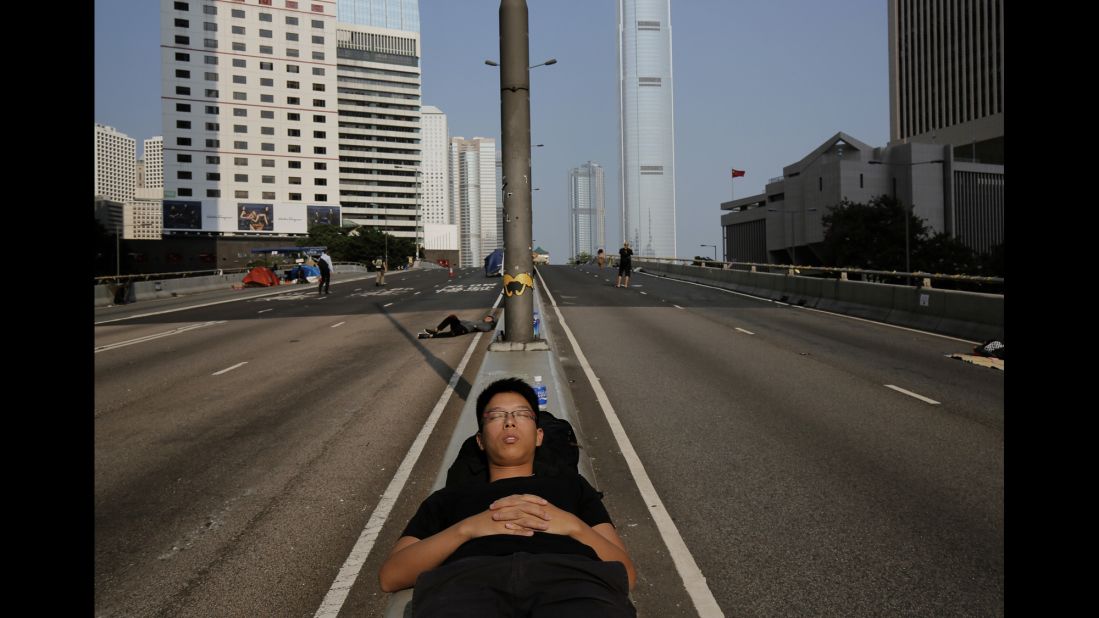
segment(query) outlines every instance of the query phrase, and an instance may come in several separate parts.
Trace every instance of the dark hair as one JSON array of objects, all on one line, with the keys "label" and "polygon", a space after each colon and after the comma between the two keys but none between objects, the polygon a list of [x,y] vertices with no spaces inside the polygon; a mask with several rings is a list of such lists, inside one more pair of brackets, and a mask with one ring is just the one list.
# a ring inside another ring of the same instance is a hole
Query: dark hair
[{"label": "dark hair", "polygon": [[481,392],[476,401],[476,414],[479,433],[482,429],[484,413],[490,400],[495,396],[502,393],[516,393],[526,399],[533,411],[538,412],[538,398],[533,388],[521,379],[512,377],[498,380],[492,383]]}]

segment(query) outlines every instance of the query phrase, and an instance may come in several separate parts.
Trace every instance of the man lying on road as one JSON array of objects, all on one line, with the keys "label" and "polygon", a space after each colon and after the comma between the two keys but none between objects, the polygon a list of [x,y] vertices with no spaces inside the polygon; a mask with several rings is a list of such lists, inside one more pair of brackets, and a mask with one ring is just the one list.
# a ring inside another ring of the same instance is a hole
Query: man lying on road
[{"label": "man lying on road", "polygon": [[[434,329],[429,328],[417,334],[419,339],[451,337],[458,336],[477,331],[488,332],[495,330],[497,324],[494,316],[490,314],[485,316],[480,322],[461,320],[454,314],[450,314]],[[449,332],[442,332],[448,328]]]},{"label": "man lying on road", "polygon": [[489,481],[441,489],[426,499],[407,526],[378,573],[382,591],[391,592],[415,586],[412,604],[413,616],[567,616],[571,618],[637,615],[627,596],[636,579],[633,563],[601,500],[603,496],[573,469],[546,475],[534,475],[535,449],[542,444],[543,430],[536,425],[537,398],[533,389],[521,379],[509,378],[493,382],[478,396],[476,408],[478,424],[477,443],[487,456]]}]

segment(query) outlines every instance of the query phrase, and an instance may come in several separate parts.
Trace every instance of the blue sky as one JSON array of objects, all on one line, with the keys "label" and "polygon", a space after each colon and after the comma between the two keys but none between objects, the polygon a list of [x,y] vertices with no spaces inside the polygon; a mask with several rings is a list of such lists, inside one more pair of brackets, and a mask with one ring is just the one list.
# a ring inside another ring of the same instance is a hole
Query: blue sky
[{"label": "blue sky", "polygon": [[[721,252],[720,203],[731,198],[730,167],[748,172],[735,182],[736,198],[762,192],[766,182],[840,130],[875,147],[888,141],[888,80],[887,3],[883,0],[672,0],[672,25],[676,147],[677,242],[679,257],[713,254],[712,244]],[[534,69],[531,74],[532,142],[546,145],[533,151],[534,204],[534,240],[550,252],[554,264],[568,258],[567,170],[591,159],[606,168],[607,248],[614,252],[621,242],[618,182],[615,0],[529,0],[531,64],[556,57],[557,65]],[[500,138],[498,71],[482,61],[498,58],[498,0],[420,0],[424,104],[437,106],[447,114],[451,136]],[[114,127],[139,141],[161,133],[160,96],[159,2],[151,0],[97,0],[95,4],[95,120]]]}]

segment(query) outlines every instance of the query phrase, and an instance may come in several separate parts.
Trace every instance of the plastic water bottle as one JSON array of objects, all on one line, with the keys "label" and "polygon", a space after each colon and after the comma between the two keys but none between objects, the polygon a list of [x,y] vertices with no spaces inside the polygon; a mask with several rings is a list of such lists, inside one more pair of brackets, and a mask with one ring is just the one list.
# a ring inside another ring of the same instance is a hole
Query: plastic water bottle
[{"label": "plastic water bottle", "polygon": [[533,315],[533,334],[535,339],[540,338],[540,317],[538,312],[534,310]]},{"label": "plastic water bottle", "polygon": [[534,376],[534,387],[533,387],[538,399],[538,406],[540,411],[546,411],[548,406],[547,391],[547,387],[542,381],[542,376]]}]

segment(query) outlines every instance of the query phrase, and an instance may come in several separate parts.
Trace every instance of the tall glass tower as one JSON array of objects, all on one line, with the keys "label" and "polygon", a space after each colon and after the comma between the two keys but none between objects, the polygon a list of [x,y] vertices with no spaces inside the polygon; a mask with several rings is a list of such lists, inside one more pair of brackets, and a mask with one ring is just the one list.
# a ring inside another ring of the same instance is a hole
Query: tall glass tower
[{"label": "tall glass tower", "polygon": [[675,185],[674,162],[674,120],[670,12],[670,0],[618,0],[618,47],[620,126],[620,192],[623,239],[629,242],[637,255],[676,257]]},{"label": "tall glass tower", "polygon": [[370,26],[415,32],[419,32],[419,19],[418,0],[337,0],[337,13],[338,19],[341,23],[365,26]]},{"label": "tall glass tower", "polygon": [[569,207],[570,257],[574,257],[582,253],[587,253],[594,257],[600,248],[608,249],[605,245],[604,220],[604,170],[599,164],[590,161],[569,171]]}]

